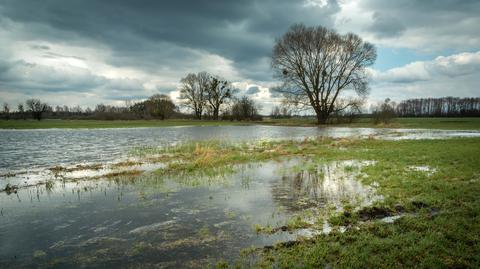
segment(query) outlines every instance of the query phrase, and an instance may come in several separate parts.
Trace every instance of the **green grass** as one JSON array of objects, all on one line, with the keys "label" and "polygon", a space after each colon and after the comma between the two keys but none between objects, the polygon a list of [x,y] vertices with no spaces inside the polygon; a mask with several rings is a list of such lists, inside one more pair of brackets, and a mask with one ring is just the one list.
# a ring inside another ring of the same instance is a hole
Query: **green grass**
[{"label": "green grass", "polygon": [[[359,222],[359,212],[349,207],[350,214],[336,213],[327,218],[334,229],[329,235],[320,235],[311,240],[307,240],[291,245],[279,245],[274,249],[253,252],[258,258],[239,262],[239,266],[271,268],[321,268],[330,266],[336,268],[454,268],[478,268],[480,264],[480,198],[480,138],[458,138],[442,140],[420,140],[386,141],[371,139],[356,140],[342,139],[319,139],[299,141],[260,142],[254,145],[230,145],[211,142],[193,143],[165,150],[157,150],[149,149],[149,153],[168,153],[169,157],[181,162],[166,168],[169,173],[176,173],[202,171],[214,167],[219,168],[233,164],[295,156],[308,156],[309,160],[320,162],[336,160],[371,160],[376,161],[374,165],[365,166],[360,170],[366,175],[360,178],[366,184],[378,183],[378,193],[386,198],[373,206],[394,212],[399,205],[409,213],[393,223],[385,223],[378,221]],[[433,174],[412,169],[411,166],[427,166],[436,170]],[[348,223],[356,227],[341,233],[336,226]],[[294,228],[303,222],[293,219],[287,223]],[[425,204],[425,208],[418,208],[417,204]],[[256,227],[258,231],[265,232],[262,227]],[[434,208],[438,214],[432,214]],[[367,207],[364,211],[374,209]]]},{"label": "green grass", "polygon": [[[324,125],[326,126],[347,127],[359,127],[382,128],[411,128],[416,129],[420,128],[433,129],[467,130],[480,130],[480,117],[466,117],[464,118],[399,118],[393,119],[391,123],[387,124],[374,124],[371,118],[361,118],[352,123]],[[316,122],[314,118],[309,119],[301,118],[294,118],[290,119],[272,119],[264,120],[262,124],[286,126],[316,126]]]},{"label": "green grass", "polygon": [[[248,264],[255,267],[306,268],[322,268],[328,266],[336,268],[402,268],[406,267],[427,268],[478,268],[480,264],[480,200],[478,196],[480,188],[480,139],[466,139],[403,141],[355,140],[344,140],[313,142],[306,143],[304,152],[312,154],[322,160],[354,159],[373,160],[378,162],[374,165],[364,167],[363,171],[368,176],[362,179],[366,185],[378,181],[379,191],[386,199],[375,206],[393,210],[395,205],[402,205],[411,214],[403,217],[392,224],[374,221],[358,225],[359,229],[351,229],[344,233],[339,232],[318,236],[312,241],[304,241],[289,247],[280,246],[273,250],[259,253],[261,258],[254,264]],[[427,173],[408,169],[412,165],[422,166],[426,165],[436,169],[435,173],[429,176]],[[330,219],[332,225],[341,225],[346,221],[334,216]],[[425,209],[419,209],[414,206],[417,201],[429,206]],[[438,208],[438,215],[432,215],[431,208]],[[352,214],[349,223],[355,223],[356,215]]]},{"label": "green grass", "polygon": [[[223,121],[195,120],[114,120],[109,121],[105,120],[51,120],[49,119],[40,121],[32,120],[0,120],[0,129],[37,129],[60,128],[124,128],[147,127],[195,126],[200,125],[208,126],[229,125],[247,125],[256,124],[286,126],[318,126],[313,118],[294,118],[290,119],[265,119],[264,121],[252,122]],[[380,128],[384,127],[389,128],[417,128],[440,129],[473,130],[480,130],[480,118],[399,118],[395,119],[388,125],[383,124],[375,125],[370,118],[362,118],[355,122],[348,124],[335,124],[325,125],[321,127],[365,127]]]}]

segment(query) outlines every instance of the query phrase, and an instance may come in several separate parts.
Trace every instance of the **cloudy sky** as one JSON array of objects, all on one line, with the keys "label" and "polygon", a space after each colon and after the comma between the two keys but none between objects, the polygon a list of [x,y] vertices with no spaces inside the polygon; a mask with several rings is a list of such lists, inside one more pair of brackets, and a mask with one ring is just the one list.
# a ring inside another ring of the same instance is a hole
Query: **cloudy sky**
[{"label": "cloudy sky", "polygon": [[373,0],[240,0],[236,1],[216,0],[175,1],[139,0],[0,0],[0,102],[8,102],[14,106],[27,98],[38,97],[52,105],[60,104],[90,106],[100,103],[120,104],[127,100],[140,100],[156,93],[167,93],[175,100],[178,96],[179,79],[190,72],[207,71],[221,76],[235,83],[243,94],[249,95],[263,105],[263,112],[267,114],[278,99],[270,94],[269,88],[277,84],[270,69],[270,56],[274,42],[294,23],[326,26],[342,33],[353,32],[376,45],[378,52],[377,61],[371,70],[370,103],[389,97],[395,100],[418,97],[464,96],[480,96],[480,0],[426,1],[403,0],[395,1]]}]

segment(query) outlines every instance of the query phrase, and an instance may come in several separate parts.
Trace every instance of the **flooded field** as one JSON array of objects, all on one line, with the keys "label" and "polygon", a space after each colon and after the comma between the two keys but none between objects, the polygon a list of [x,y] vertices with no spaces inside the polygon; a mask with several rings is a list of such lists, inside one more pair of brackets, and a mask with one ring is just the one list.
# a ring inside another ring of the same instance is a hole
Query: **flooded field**
[{"label": "flooded field", "polygon": [[[381,154],[390,154],[380,145],[369,150],[357,145],[348,138],[377,138],[381,140],[361,140],[365,141],[390,142],[386,140],[451,138],[456,137],[480,137],[480,131],[461,131],[331,128],[248,126],[201,127],[74,130],[39,130],[1,131],[0,154],[0,268],[70,268],[74,267],[97,268],[152,268],[202,267],[215,264],[220,261],[235,262],[243,252],[242,263],[254,262],[254,257],[246,254],[250,251],[269,248],[278,243],[287,243],[321,234],[327,234],[336,229],[347,229],[340,220],[333,228],[328,221],[333,212],[342,215],[346,207],[351,212],[384,200],[375,180],[367,185],[361,183],[366,169],[373,173],[382,173],[382,169],[377,169],[376,154],[370,153],[372,149],[381,150]],[[392,174],[405,173],[415,177],[432,178],[439,172],[438,167],[410,161],[402,169]],[[216,143],[200,145],[195,142],[176,155],[165,151],[158,157],[152,158],[157,150],[171,145],[215,139]],[[395,222],[400,216],[375,208],[365,216],[365,220],[370,220],[369,214],[377,215],[387,223]],[[334,152],[338,155],[347,154],[349,159],[322,159],[326,152]],[[291,139],[299,141],[280,144],[261,141]],[[131,155],[135,148],[147,152],[153,156]],[[177,162],[186,166],[181,169],[162,174],[162,170],[174,169]],[[219,163],[220,158],[239,161],[234,165]],[[339,138],[335,140],[304,139],[317,136]],[[218,146],[223,141],[231,147]],[[241,141],[246,141],[241,148],[237,148]],[[189,161],[198,166],[190,168]],[[397,160],[397,155],[386,160]]]},{"label": "flooded field", "polygon": [[[117,163],[132,162],[128,153],[134,148],[156,146],[168,146],[191,141],[211,140],[226,141],[251,141],[293,139],[303,139],[307,137],[358,138],[372,137],[382,139],[394,140],[411,139],[436,139],[458,137],[480,137],[480,131],[468,131],[413,129],[350,128],[338,127],[328,128],[265,126],[200,126],[156,128],[108,129],[55,129],[33,130],[0,130],[0,189],[4,189],[8,184],[18,186],[27,186],[53,179],[58,179],[58,175],[64,176],[64,172],[69,172],[67,177],[74,178],[90,177],[121,172],[126,169],[153,170],[158,165],[139,165],[122,169]],[[68,171],[58,171],[58,167],[63,168],[68,167]]]},{"label": "flooded field", "polygon": [[[329,227],[321,217],[322,211],[339,209],[346,201],[365,206],[383,197],[377,195],[373,186],[364,186],[357,181],[363,167],[374,164],[370,162],[346,161],[322,163],[301,159],[282,160],[236,166],[233,171],[223,174],[205,176],[197,175],[194,180],[178,177],[162,177],[149,172],[132,182],[128,177],[82,181],[71,183],[57,182],[50,186],[36,186],[8,195],[0,195],[1,214],[0,219],[0,267],[70,268],[74,266],[94,267],[98,268],[123,266],[148,267],[154,264],[167,267],[197,267],[213,264],[223,259],[231,261],[239,257],[240,250],[254,246],[259,248],[279,242],[284,242],[319,233],[329,233]],[[302,226],[292,224],[291,219],[301,220]],[[268,226],[268,232],[262,232]]]},{"label": "flooded field", "polygon": [[0,174],[15,170],[35,169],[61,165],[74,165],[85,162],[89,163],[113,161],[124,156],[132,147],[147,146],[169,145],[187,141],[211,139],[237,141],[252,141],[276,139],[301,139],[307,137],[323,136],[337,138],[366,137],[373,137],[396,140],[403,139],[432,139],[456,137],[480,137],[480,131],[468,131],[417,129],[350,128],[346,127],[319,128],[315,127],[289,127],[256,125],[258,126],[198,126],[154,128],[97,129],[52,129],[30,130],[0,130]]}]

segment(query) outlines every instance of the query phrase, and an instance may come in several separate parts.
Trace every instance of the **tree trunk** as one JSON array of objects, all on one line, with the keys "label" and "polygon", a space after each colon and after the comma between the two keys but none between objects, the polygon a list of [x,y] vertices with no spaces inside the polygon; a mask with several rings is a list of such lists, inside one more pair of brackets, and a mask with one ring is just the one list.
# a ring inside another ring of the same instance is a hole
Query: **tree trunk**
[{"label": "tree trunk", "polygon": [[317,113],[317,123],[318,125],[322,124],[326,124],[328,118],[329,117],[321,113]]},{"label": "tree trunk", "polygon": [[219,116],[219,110],[218,108],[214,108],[213,113],[213,120],[218,120]]}]

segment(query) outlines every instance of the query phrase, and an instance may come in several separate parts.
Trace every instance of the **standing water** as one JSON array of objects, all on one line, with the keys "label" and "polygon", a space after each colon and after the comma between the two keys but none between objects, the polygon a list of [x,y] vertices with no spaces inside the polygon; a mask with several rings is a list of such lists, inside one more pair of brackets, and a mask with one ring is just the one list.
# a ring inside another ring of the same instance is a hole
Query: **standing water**
[{"label": "standing water", "polygon": [[[314,163],[315,169],[302,169],[301,165],[305,160],[296,159],[236,166],[233,172],[209,176],[165,177],[147,173],[134,179],[127,176],[118,176],[108,179],[101,176],[94,180],[86,180],[87,174],[82,169],[86,167],[93,171],[96,164],[115,163],[124,158],[133,147],[169,145],[194,140],[215,139],[233,141],[257,141],[263,139],[299,139],[316,136],[339,137],[376,137],[384,139],[428,139],[463,136],[480,136],[480,132],[472,131],[409,130],[388,129],[289,127],[265,126],[237,126],[207,127],[198,126],[170,128],[12,130],[0,130],[0,188],[4,189],[7,184],[30,185],[15,192],[0,192],[0,268],[11,268],[134,267],[199,267],[214,263],[222,259],[232,260],[238,258],[240,250],[251,246],[260,247],[328,231],[322,221],[311,217],[320,215],[328,208],[342,206],[343,201],[352,201],[361,206],[383,198],[375,193],[374,187],[361,185],[358,180],[363,166],[375,164],[355,161],[327,163]],[[60,170],[78,179],[74,182],[52,181],[45,185],[34,185],[37,178],[53,179],[55,167],[75,167],[68,171]],[[300,215],[305,227],[290,228],[288,223]],[[140,167],[141,170],[153,170],[158,167]]]},{"label": "standing water", "polygon": [[[0,196],[1,213],[0,222],[0,267],[70,268],[74,267],[103,268],[133,267],[148,268],[154,265],[162,267],[200,267],[213,264],[223,259],[231,261],[239,257],[240,250],[250,247],[259,247],[296,239],[309,233],[322,232],[323,222],[311,217],[330,206],[341,206],[342,201],[356,201],[363,206],[381,198],[373,187],[361,185],[356,179],[362,167],[373,163],[349,161],[325,163],[314,163],[315,169],[304,170],[300,167],[306,160],[293,159],[289,160],[242,165],[235,167],[234,172],[208,176],[196,175],[190,178],[157,176],[152,173],[136,178],[134,182],[124,176],[111,180],[81,181],[73,183],[56,183],[52,186],[38,186],[22,190],[15,194]],[[301,217],[307,220],[309,229],[283,229],[271,234],[257,233],[255,227],[285,228],[291,218]]]}]

